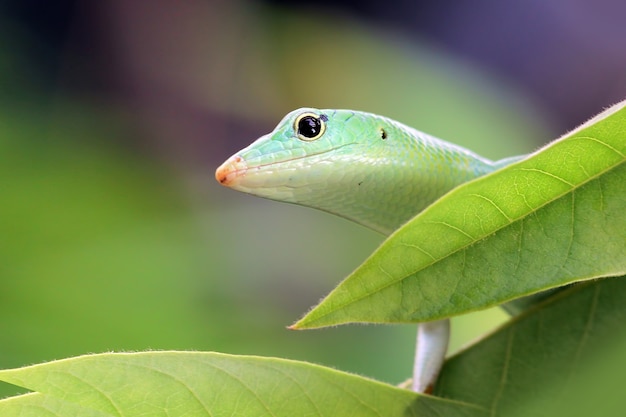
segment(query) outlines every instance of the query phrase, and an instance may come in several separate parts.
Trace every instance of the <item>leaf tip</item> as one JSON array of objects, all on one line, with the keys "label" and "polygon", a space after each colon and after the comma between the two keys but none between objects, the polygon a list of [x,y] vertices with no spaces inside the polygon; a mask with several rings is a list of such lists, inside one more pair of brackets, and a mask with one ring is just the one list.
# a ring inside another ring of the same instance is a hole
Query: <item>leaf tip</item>
[{"label": "leaf tip", "polygon": [[292,330],[303,330],[307,328],[306,324],[303,325],[303,320],[305,319],[301,319],[288,326],[287,325],[287,329]]},{"label": "leaf tip", "polygon": [[310,315],[311,314],[306,314],[305,316],[298,320],[294,323],[287,327],[290,330],[304,330],[313,329],[321,327],[325,327],[322,324],[322,326],[315,324],[316,320],[315,319],[311,320]]}]

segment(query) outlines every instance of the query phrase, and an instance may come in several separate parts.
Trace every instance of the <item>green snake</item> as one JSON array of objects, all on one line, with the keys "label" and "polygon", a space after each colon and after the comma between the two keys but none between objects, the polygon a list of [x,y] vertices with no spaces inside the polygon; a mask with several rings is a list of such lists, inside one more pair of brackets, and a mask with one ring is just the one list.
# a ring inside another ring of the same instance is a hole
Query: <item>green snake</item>
[{"label": "green snake", "polygon": [[[515,157],[493,162],[462,147],[441,140],[393,120],[374,114],[350,110],[302,108],[287,114],[272,132],[263,136],[232,156],[217,169],[216,178],[221,184],[236,190],[265,198],[319,209],[346,218],[387,236],[434,201],[456,186],[491,172],[522,158]],[[412,388],[418,392],[430,392],[446,355],[449,336],[449,319],[419,324]]]}]

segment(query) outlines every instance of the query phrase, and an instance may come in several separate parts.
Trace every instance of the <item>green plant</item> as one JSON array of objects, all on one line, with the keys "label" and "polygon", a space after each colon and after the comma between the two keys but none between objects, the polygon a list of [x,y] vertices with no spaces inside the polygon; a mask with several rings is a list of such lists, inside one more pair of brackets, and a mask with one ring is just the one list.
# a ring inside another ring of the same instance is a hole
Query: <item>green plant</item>
[{"label": "green plant", "polygon": [[90,355],[0,372],[0,379],[37,392],[0,400],[0,416],[189,416],[193,415],[292,416],[484,416],[593,414],[608,415],[626,406],[620,391],[626,368],[626,333],[623,324],[626,319],[626,280],[616,278],[593,280],[604,277],[617,277],[626,273],[626,108],[621,103],[519,163],[455,189],[393,234],[368,260],[293,327],[302,329],[354,322],[398,323],[431,320],[469,312],[568,284],[574,284],[529,308],[489,335],[448,359],[433,396],[424,396],[396,387],[315,365],[279,359],[194,352],[152,352]]}]

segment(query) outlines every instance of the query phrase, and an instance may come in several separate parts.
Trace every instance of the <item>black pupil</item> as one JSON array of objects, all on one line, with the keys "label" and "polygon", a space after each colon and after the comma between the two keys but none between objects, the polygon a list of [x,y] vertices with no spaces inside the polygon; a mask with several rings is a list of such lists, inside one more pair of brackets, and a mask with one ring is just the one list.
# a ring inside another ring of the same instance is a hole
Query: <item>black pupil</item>
[{"label": "black pupil", "polygon": [[298,126],[298,133],[307,138],[314,138],[320,133],[321,129],[321,123],[319,119],[312,116],[305,116],[299,121]]}]

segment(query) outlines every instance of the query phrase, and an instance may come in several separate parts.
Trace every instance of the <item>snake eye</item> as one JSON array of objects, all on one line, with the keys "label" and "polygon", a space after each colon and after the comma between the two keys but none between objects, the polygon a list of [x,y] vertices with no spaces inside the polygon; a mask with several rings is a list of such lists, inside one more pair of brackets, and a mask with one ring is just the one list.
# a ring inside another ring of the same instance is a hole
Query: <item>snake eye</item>
[{"label": "snake eye", "polygon": [[305,141],[312,141],[320,138],[324,134],[326,126],[324,121],[328,120],[324,116],[320,117],[312,113],[303,113],[296,118],[294,126],[298,138]]}]

